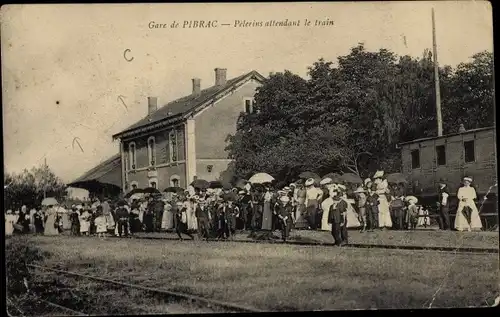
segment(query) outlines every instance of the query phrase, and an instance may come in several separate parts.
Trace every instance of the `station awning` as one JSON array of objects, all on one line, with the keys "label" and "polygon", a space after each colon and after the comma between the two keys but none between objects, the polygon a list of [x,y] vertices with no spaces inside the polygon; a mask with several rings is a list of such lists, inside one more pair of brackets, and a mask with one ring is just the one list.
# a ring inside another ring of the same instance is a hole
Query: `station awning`
[{"label": "station awning", "polygon": [[115,190],[120,191],[122,186],[121,163],[121,158],[119,153],[101,163],[85,173],[83,175],[67,185],[67,186],[86,189],[90,192],[101,192],[105,189],[115,191]]}]

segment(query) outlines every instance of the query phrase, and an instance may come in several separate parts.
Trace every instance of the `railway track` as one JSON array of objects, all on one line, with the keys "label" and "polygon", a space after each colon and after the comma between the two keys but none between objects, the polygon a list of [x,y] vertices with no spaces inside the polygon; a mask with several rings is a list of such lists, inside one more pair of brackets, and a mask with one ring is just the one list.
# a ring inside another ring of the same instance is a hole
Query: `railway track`
[{"label": "railway track", "polygon": [[[424,251],[443,252],[467,254],[498,254],[500,249],[490,248],[450,247],[417,246],[368,244],[352,243],[342,248],[355,249],[353,248],[366,249],[380,249],[401,250]],[[327,246],[331,247],[335,246],[334,243],[303,241],[285,241],[287,242],[272,240],[208,240],[212,242],[222,242],[220,243],[229,242],[263,244],[283,244],[305,246]],[[151,236],[132,236],[133,239],[154,240],[166,240],[177,241],[177,238],[152,236]],[[120,237],[112,237],[118,239]]]},{"label": "railway track", "polygon": [[[244,306],[237,304],[210,299],[185,293],[172,291],[139,285],[122,282],[99,277],[72,272],[33,264],[28,264],[28,267],[34,268],[59,274],[68,276],[90,280],[95,282],[99,282],[114,285],[120,288],[125,288],[138,290],[154,294],[167,300],[186,301],[206,307],[216,311],[243,313],[254,313],[263,312],[265,311],[250,307]],[[81,313],[73,310],[73,314]],[[54,304],[60,306],[61,310],[66,307]]]}]

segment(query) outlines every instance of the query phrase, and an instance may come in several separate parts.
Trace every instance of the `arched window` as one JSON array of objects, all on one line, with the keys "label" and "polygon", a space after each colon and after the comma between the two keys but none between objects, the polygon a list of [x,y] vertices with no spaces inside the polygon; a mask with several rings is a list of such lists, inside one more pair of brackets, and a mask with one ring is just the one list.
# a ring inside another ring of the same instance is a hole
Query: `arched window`
[{"label": "arched window", "polygon": [[180,177],[177,175],[172,175],[170,178],[170,185],[173,187],[179,187],[180,185]]},{"label": "arched window", "polygon": [[136,146],[135,142],[130,142],[129,145],[129,165],[131,170],[137,169],[136,168]]},{"label": "arched window", "polygon": [[149,162],[149,166],[154,166],[156,163],[156,157],[155,140],[154,136],[150,136],[152,137],[149,137],[147,142],[148,148],[148,154]]},{"label": "arched window", "polygon": [[130,190],[137,189],[138,187],[138,183],[137,181],[133,181],[131,182],[130,183]]},{"label": "arched window", "polygon": [[149,180],[149,187],[156,188],[157,190],[158,186],[158,180],[155,178],[153,178]]}]

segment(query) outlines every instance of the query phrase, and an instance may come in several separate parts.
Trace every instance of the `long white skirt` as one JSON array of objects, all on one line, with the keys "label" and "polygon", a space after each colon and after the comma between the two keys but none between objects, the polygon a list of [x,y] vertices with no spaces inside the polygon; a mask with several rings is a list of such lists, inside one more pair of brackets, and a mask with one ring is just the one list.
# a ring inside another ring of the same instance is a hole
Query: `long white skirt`
[{"label": "long white skirt", "polygon": [[174,228],[173,227],[173,215],[171,211],[169,210],[165,211],[163,213],[161,228],[165,230]]},{"label": "long white skirt", "polygon": [[385,227],[390,228],[392,227],[392,222],[390,213],[389,208],[389,204],[385,195],[380,195],[378,200],[379,202],[379,213],[378,217],[379,223],[379,227],[381,228]]},{"label": "long white skirt", "polygon": [[357,228],[361,226],[358,215],[355,210],[351,203],[348,202],[347,215],[347,228]]},{"label": "long white skirt", "polygon": [[467,205],[472,209],[471,218],[471,223],[469,224],[462,212],[463,209],[467,204],[460,202],[457,211],[455,219],[454,227],[459,231],[463,231],[471,229],[482,229],[482,224],[477,207],[474,202]]}]

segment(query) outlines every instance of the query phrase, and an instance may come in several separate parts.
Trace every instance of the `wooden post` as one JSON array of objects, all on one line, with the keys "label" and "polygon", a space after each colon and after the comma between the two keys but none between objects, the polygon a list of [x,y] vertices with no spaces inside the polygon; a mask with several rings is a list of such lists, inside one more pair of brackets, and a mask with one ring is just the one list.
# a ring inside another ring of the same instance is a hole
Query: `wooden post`
[{"label": "wooden post", "polygon": [[439,70],[437,54],[436,33],[435,26],[435,22],[434,9],[432,9],[432,16],[433,48],[434,68],[435,86],[435,90],[436,100],[435,98],[436,106],[436,116],[438,128],[438,136],[442,136],[443,134],[441,107],[440,85],[439,78]]},{"label": "wooden post", "polygon": [[46,197],[46,183],[45,174],[45,170],[47,167],[46,157],[45,159],[44,157],[44,173],[42,174],[43,176],[43,186],[44,200]]}]

